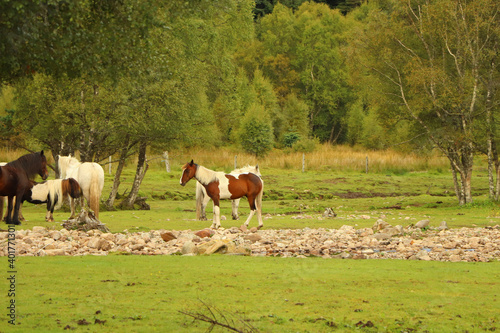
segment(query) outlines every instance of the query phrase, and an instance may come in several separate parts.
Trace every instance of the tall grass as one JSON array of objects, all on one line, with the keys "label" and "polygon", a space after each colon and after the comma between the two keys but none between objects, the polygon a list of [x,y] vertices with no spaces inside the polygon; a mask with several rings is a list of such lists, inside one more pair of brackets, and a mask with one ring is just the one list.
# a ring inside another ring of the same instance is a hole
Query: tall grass
[{"label": "tall grass", "polygon": [[391,172],[400,173],[416,171],[445,170],[449,169],[449,162],[445,157],[441,157],[437,153],[427,156],[420,156],[416,154],[401,153],[393,150],[375,151],[365,151],[342,145],[333,146],[329,144],[317,145],[316,150],[304,154],[300,152],[286,152],[282,150],[274,150],[265,157],[259,158],[237,150],[227,148],[191,149],[171,153],[173,167],[176,163],[182,165],[193,159],[197,163],[207,167],[222,170],[229,170],[234,167],[236,157],[238,166],[259,164],[262,168],[290,169],[301,170],[304,156],[305,170],[334,170],[358,172],[365,172],[368,158],[368,172]]},{"label": "tall grass", "polygon": [[[300,152],[292,152],[275,149],[263,158],[258,158],[235,148],[199,148],[181,149],[169,152],[170,165],[173,170],[178,169],[192,159],[197,163],[211,169],[230,171],[236,166],[253,165],[257,164],[262,168],[302,170],[303,157],[306,171],[313,170],[325,171],[332,170],[354,172],[365,172],[368,163],[368,171],[378,173],[388,172],[393,173],[402,173],[418,171],[443,171],[449,169],[449,161],[444,157],[440,156],[436,153],[424,156],[411,153],[404,153],[392,150],[374,151],[367,151],[348,146],[340,145],[333,146],[329,144],[317,145],[315,150],[304,154]],[[25,151],[8,149],[0,149],[0,161],[11,161],[26,153]],[[161,154],[152,152],[147,155],[150,167],[157,168],[165,168],[165,163]],[[137,158],[129,158],[128,165],[135,165]],[[53,163],[51,154],[47,154],[49,163]]]}]

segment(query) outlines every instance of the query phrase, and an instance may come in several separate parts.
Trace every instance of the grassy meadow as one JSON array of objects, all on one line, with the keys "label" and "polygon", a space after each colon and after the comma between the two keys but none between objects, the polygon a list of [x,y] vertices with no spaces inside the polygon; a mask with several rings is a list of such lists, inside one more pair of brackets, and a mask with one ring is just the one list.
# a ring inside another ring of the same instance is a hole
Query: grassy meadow
[{"label": "grassy meadow", "polygon": [[[197,316],[214,314],[219,321],[226,322],[243,331],[276,332],[478,332],[500,330],[500,306],[499,301],[500,263],[463,263],[379,260],[355,260],[243,257],[217,255],[194,257],[172,256],[129,256],[116,254],[107,256],[63,257],[17,257],[16,303],[18,325],[11,327],[5,319],[0,321],[0,332],[52,332],[66,329],[96,332],[206,332],[211,324],[192,319],[187,313]],[[146,197],[151,210],[101,211],[101,220],[114,232],[183,229],[199,230],[210,226],[211,221],[195,221],[194,180],[183,187],[179,185],[181,166],[191,160],[212,169],[229,171],[233,168],[236,154],[238,166],[259,163],[265,184],[263,208],[265,228],[338,228],[345,224],[358,228],[371,227],[379,217],[394,225],[415,223],[422,219],[430,219],[432,227],[445,220],[450,228],[499,225],[500,207],[487,199],[487,176],[484,161],[478,157],[473,178],[474,203],[463,207],[458,206],[447,161],[435,155],[424,158],[392,152],[365,152],[345,147],[321,146],[317,151],[305,154],[305,171],[302,172],[302,153],[273,152],[262,160],[227,149],[210,151],[199,149],[170,152],[171,172],[167,173],[160,154],[149,155],[149,167],[139,195]],[[44,222],[45,206],[24,204],[23,213],[27,220],[20,228],[39,226],[60,229],[60,222],[70,216],[67,207],[54,213],[57,223]],[[229,218],[221,223],[223,227],[240,226],[249,212],[244,198],[240,204],[240,221],[230,220],[231,203],[223,202],[220,212]],[[132,158],[124,171],[119,194],[126,195],[134,178],[135,162]],[[116,164],[109,175],[108,165],[104,165],[106,177],[103,200],[108,197]],[[324,219],[320,216],[328,206],[338,214],[335,218]],[[7,302],[8,281],[2,279],[1,289]],[[4,151],[3,160],[13,160]],[[212,210],[209,203],[208,213],[210,219]],[[250,226],[258,225],[255,217]],[[217,332],[227,331],[216,327]]]}]

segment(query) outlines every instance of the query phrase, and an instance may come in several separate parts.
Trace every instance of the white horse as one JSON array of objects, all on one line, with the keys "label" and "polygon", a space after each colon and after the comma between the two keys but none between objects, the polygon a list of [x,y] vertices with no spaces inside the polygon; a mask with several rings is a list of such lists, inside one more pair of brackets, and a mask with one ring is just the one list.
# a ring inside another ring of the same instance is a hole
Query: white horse
[{"label": "white horse", "polygon": [[[207,220],[206,214],[205,210],[210,198],[207,194],[204,186],[200,182],[196,182],[196,216],[197,220]],[[247,165],[247,166],[234,170],[229,173],[232,175],[237,175],[245,173],[252,173],[260,177],[261,175],[258,165],[253,166]],[[238,210],[239,206],[240,198],[232,200],[232,216],[233,220],[239,220]]]},{"label": "white horse", "polygon": [[[58,156],[58,168],[60,173],[59,178],[74,178],[80,186],[83,193],[83,197],[79,199],[82,210],[84,206],[84,196],[90,208],[94,213],[98,220],[99,214],[99,208],[101,192],[102,192],[104,184],[104,172],[102,167],[98,163],[90,162],[86,162],[82,163],[70,155],[68,156]],[[74,199],[70,197],[71,214],[70,219],[75,218],[75,206]]]}]

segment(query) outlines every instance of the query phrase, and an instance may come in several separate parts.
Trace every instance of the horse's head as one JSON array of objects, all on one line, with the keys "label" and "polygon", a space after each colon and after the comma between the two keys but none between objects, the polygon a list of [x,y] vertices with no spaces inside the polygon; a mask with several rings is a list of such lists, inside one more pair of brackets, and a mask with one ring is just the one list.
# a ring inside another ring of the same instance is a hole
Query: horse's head
[{"label": "horse's head", "polygon": [[47,168],[47,160],[45,155],[44,154],[43,149],[40,153],[41,159],[40,168],[38,172],[38,173],[44,181],[45,180],[48,178],[49,174]]},{"label": "horse's head", "polygon": [[194,177],[195,177],[197,168],[197,164],[195,164],[192,159],[191,162],[187,163],[183,166],[182,171],[183,171],[180,180],[180,185],[185,186],[188,181]]}]

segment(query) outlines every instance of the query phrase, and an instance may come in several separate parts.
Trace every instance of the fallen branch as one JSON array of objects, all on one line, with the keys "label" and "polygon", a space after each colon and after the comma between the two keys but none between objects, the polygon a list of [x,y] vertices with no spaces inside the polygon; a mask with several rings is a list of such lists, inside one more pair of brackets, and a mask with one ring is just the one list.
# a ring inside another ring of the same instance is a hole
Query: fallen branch
[{"label": "fallen branch", "polygon": [[216,326],[226,329],[233,332],[244,333],[254,333],[259,332],[258,330],[247,322],[241,319],[236,320],[243,324],[243,328],[237,328],[236,325],[235,320],[232,319],[223,314],[222,311],[212,306],[207,305],[206,303],[201,300],[199,300],[203,305],[208,312],[207,314],[200,312],[190,312],[178,311],[181,313],[188,316],[192,317],[195,321],[197,320],[211,324],[210,325],[206,332],[211,332]]}]

